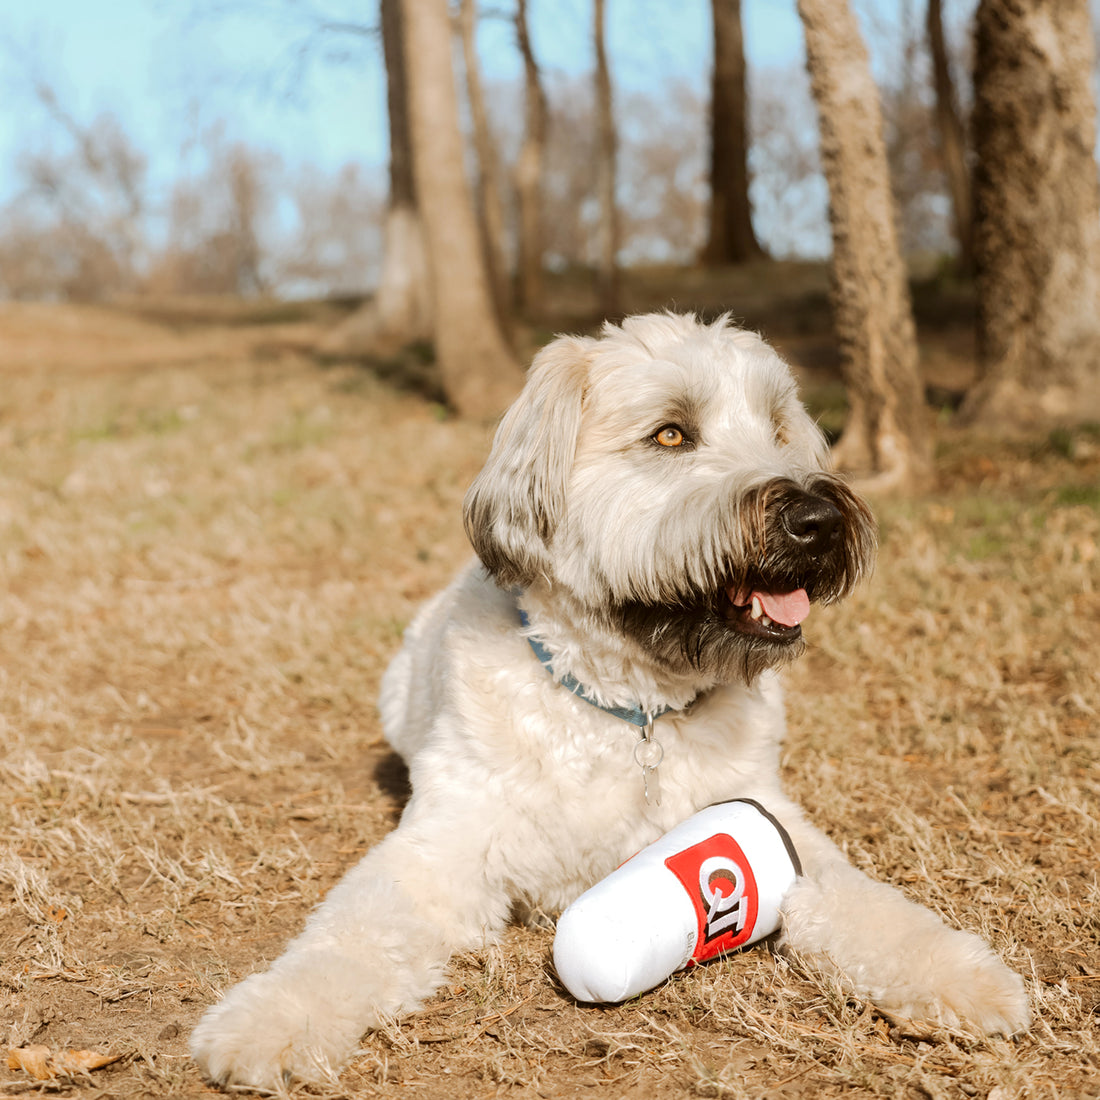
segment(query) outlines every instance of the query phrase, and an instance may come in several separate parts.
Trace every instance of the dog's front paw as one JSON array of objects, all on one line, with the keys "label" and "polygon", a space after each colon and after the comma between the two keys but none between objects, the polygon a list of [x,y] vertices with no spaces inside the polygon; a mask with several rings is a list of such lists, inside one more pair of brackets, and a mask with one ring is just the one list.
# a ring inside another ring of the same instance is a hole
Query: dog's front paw
[{"label": "dog's front paw", "polygon": [[270,972],[249,977],[205,1013],[189,1040],[192,1056],[207,1078],[220,1086],[234,1086],[282,1092],[289,1081],[332,1082],[359,1037],[359,1031],[349,1036],[347,1022],[328,1010],[322,997],[283,982]]},{"label": "dog's front paw", "polygon": [[873,881],[848,865],[834,864],[821,868],[815,878],[801,878],[784,899],[784,941],[811,964],[841,977],[853,991],[890,1014],[922,1022],[992,1034],[1013,1035],[1027,1028],[1029,1021],[1028,1001],[1023,979],[1008,968],[980,937],[948,927],[937,915],[905,899],[897,890]]},{"label": "dog's front paw", "polygon": [[921,972],[921,980],[910,996],[893,1006],[884,1003],[882,1007],[912,1018],[934,1021],[952,1027],[975,1028],[984,1034],[1011,1036],[1026,1030],[1030,1022],[1027,992],[1023,978],[1007,967],[985,942],[976,935],[944,927],[934,939],[929,937],[924,954],[918,948],[909,955],[914,971]]}]

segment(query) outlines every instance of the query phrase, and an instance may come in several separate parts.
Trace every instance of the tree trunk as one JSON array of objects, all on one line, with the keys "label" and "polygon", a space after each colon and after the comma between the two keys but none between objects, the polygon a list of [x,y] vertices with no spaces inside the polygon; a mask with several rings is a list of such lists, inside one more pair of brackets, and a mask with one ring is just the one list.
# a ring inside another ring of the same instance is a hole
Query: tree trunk
[{"label": "tree trunk", "polygon": [[741,0],[712,0],[714,47],[711,111],[710,212],[708,239],[702,253],[702,262],[711,266],[743,262],[763,254],[753,229],[749,196],[746,73],[741,17]]},{"label": "tree trunk", "polygon": [[518,391],[524,378],[506,343],[497,320],[465,170],[451,50],[451,29],[446,0],[402,0],[415,186],[420,206],[435,313],[433,338],[444,390],[459,414],[485,419],[502,411]]},{"label": "tree trunk", "polygon": [[230,197],[230,224],[228,229],[229,243],[233,255],[231,263],[235,293],[244,297],[266,294],[268,287],[262,270],[261,251],[257,230],[261,207],[263,203],[262,186],[254,163],[242,147],[237,147],[230,154],[227,166]]},{"label": "tree trunk", "polygon": [[936,125],[943,167],[951,199],[954,233],[959,251],[959,268],[966,273],[972,269],[972,215],[971,184],[966,155],[966,136],[948,60],[942,20],[942,0],[927,0],[927,33],[933,68]]},{"label": "tree trunk", "polygon": [[431,337],[432,303],[412,166],[407,77],[403,45],[403,20],[400,0],[381,0],[380,9],[383,50],[387,81],[387,103],[389,127],[389,199],[383,230],[383,253],[378,285],[373,297],[322,340],[319,350],[328,355],[348,355],[391,356],[408,344]]},{"label": "tree trunk", "polygon": [[619,311],[619,273],[617,256],[620,242],[620,231],[616,195],[617,169],[617,139],[613,114],[612,89],[605,44],[604,0],[594,0],[594,42],[596,59],[595,78],[596,112],[597,117],[596,184],[599,209],[597,279],[597,290],[600,308],[605,317],[613,316]]},{"label": "tree trunk", "polygon": [[506,243],[504,206],[500,184],[500,168],[496,145],[491,130],[480,77],[480,66],[476,46],[477,0],[461,0],[458,16],[477,163],[476,206],[493,297],[498,318],[503,325],[511,309],[511,287]]},{"label": "tree trunk", "polygon": [[515,168],[515,181],[518,210],[518,232],[517,297],[520,304],[528,313],[537,315],[542,310],[544,241],[543,230],[542,187],[543,167],[548,125],[548,107],[538,68],[529,37],[525,0],[517,0],[516,22],[517,40],[524,63],[525,85],[525,124],[524,137]]},{"label": "tree trunk", "polygon": [[832,236],[831,281],[836,334],[849,401],[849,416],[835,456],[839,465],[866,479],[869,488],[913,488],[923,483],[930,474],[930,447],[906,271],[900,254],[889,177],[880,103],[857,22],[846,0],[799,0],[798,7],[805,34],[808,69],[819,118],[822,163],[828,187]]},{"label": "tree trunk", "polygon": [[1022,427],[1100,418],[1100,190],[1095,159],[1096,113],[1091,88],[1094,48],[1087,0],[981,0],[976,17],[974,136],[975,257],[978,310],[979,381],[963,405],[963,420],[1004,427]]}]

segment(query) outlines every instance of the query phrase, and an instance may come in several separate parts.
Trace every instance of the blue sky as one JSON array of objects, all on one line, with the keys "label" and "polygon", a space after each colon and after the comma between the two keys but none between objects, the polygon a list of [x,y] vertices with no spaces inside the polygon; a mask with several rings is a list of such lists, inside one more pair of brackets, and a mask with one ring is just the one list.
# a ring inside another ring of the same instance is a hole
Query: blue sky
[{"label": "blue sky", "polygon": [[[26,90],[31,74],[39,74],[55,87],[62,102],[83,124],[104,110],[116,115],[139,148],[148,155],[154,178],[174,172],[182,143],[200,126],[223,120],[229,137],[278,151],[288,162],[306,161],[329,171],[350,160],[384,166],[386,158],[384,78],[377,41],[342,35],[324,37],[310,55],[313,60],[302,69],[295,53],[319,15],[336,20],[368,19],[376,6],[371,0],[50,0],[33,3],[0,0],[0,91],[6,108],[0,118],[0,199],[10,195],[14,177],[12,167],[18,151],[50,141],[50,127]],[[710,0],[608,0],[609,46],[615,80],[622,88],[640,88],[675,77],[703,84],[708,76]],[[591,65],[590,0],[531,0],[534,47],[548,73],[585,73]],[[781,66],[801,63],[802,39],[793,0],[744,0],[746,49],[754,66]],[[520,73],[510,27],[500,17],[483,19],[480,45],[487,76],[503,78]],[[865,9],[895,10],[897,0],[862,0]],[[482,0],[483,13],[510,8],[508,1]],[[331,55],[344,63],[326,63]]]}]

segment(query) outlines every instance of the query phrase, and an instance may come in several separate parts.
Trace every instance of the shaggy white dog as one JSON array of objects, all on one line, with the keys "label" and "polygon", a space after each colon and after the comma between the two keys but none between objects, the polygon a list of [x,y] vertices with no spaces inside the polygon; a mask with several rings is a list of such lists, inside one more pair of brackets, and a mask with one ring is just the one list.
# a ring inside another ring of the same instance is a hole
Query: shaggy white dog
[{"label": "shaggy white dog", "polygon": [[[804,871],[784,902],[782,943],[891,1013],[1012,1035],[1029,1023],[1024,983],[982,942],[857,871],[782,792],[777,776],[784,717],[775,668],[800,652],[802,621],[811,605],[841,598],[871,565],[875,535],[867,508],[828,469],[824,441],[798,401],[789,368],[761,339],[727,324],[665,314],[632,318],[595,339],[558,338],[536,357],[525,389],[499,427],[490,458],[466,499],[467,528],[480,558],[419,613],[384,680],[380,708],[388,738],[409,765],[413,792],[398,827],[335,887],[282,957],[232,990],[201,1019],[190,1044],[199,1066],[215,1083],[270,1088],[333,1074],[380,1019],[412,1010],[442,982],[449,956],[497,937],[518,905],[557,911],[635,852],[696,811],[715,801],[747,797],[764,805],[788,829]],[[633,755],[647,722],[664,752],[658,775],[641,771]]]}]

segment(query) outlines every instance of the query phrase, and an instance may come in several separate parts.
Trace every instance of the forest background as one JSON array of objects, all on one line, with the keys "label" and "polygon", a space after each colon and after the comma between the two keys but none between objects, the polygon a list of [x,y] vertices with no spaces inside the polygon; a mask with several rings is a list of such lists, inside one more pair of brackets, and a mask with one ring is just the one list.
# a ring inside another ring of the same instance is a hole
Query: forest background
[{"label": "forest background", "polygon": [[[96,283],[101,294],[128,289],[254,292],[254,275],[210,258],[227,236],[251,232],[259,239],[261,286],[278,295],[365,293],[377,281],[388,153],[384,66],[375,7],[342,1],[161,5],[150,0],[123,0],[103,11],[55,0],[6,12],[0,23],[4,115],[0,122],[0,189],[4,294],[15,297],[94,293],[72,270],[75,224],[120,261],[121,271]],[[608,8],[608,43],[623,145],[622,200],[628,211],[622,248],[627,262],[692,260],[704,237],[711,18],[706,0],[670,5],[642,0]],[[761,239],[772,256],[822,258],[829,249],[825,190],[816,155],[816,128],[795,4],[767,0],[744,7],[751,96],[753,197]],[[590,262],[594,204],[571,201],[591,191],[592,50],[590,6],[579,0],[532,6],[532,40],[547,80],[553,150],[546,223],[555,228],[548,262],[557,265]],[[879,80],[895,94],[930,103],[919,4],[858,3]],[[492,119],[505,165],[515,160],[522,124],[522,67],[508,5],[484,5],[477,38]],[[928,168],[905,188],[922,194],[910,212],[909,246],[930,253],[951,248],[941,180]],[[970,0],[948,0],[944,20],[961,77],[968,63]],[[255,209],[235,212],[230,163],[249,175]],[[16,258],[32,238],[43,246],[34,272]],[[900,125],[897,140],[929,142],[926,117],[912,136]],[[909,155],[911,168],[929,158]]]}]

